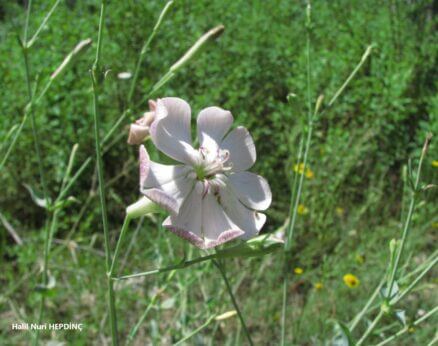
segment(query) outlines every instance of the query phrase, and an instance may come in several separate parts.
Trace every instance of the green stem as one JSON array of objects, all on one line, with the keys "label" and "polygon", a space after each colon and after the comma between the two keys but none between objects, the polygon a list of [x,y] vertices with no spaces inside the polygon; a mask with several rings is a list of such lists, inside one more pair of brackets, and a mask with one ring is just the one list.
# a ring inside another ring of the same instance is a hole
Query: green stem
[{"label": "green stem", "polygon": [[[285,252],[285,261],[287,261],[287,253],[290,249],[295,228],[297,211],[301,196],[307,162],[307,159],[311,141],[313,125],[311,103],[311,67],[310,58],[311,10],[310,4],[308,2],[306,12],[307,17],[306,22],[306,54],[307,76],[307,95],[308,117],[308,123],[307,136],[305,144],[303,163],[303,172],[299,177],[297,189],[292,213],[289,217],[290,217],[289,223],[286,234],[286,240],[284,248]],[[283,281],[282,309],[281,330],[281,345],[284,346],[286,337],[286,325],[287,303],[287,284],[288,276],[285,271]],[[300,165],[301,147],[300,145],[300,150],[299,159],[297,164]],[[300,174],[299,168],[296,174]],[[290,198],[293,198],[294,190]],[[288,268],[285,263],[284,269]],[[295,186],[292,188],[295,190]]]},{"label": "green stem", "polygon": [[27,44],[28,30],[29,26],[30,12],[32,4],[32,0],[29,0],[28,3],[26,14],[24,29],[23,38],[23,44],[25,45]]},{"label": "green stem", "polygon": [[[38,131],[35,119],[35,114],[33,108],[33,102],[34,96],[32,92],[30,77],[30,72],[28,52],[27,41],[31,4],[31,0],[29,2],[26,15],[22,52],[24,60],[26,81],[28,97],[30,117],[31,117],[32,133],[34,141],[34,146],[38,163],[38,168],[41,186],[42,186],[44,199],[47,207],[49,207],[48,192],[42,164],[42,161]],[[51,230],[46,223],[45,228],[43,274],[43,286],[46,286],[48,282],[48,260],[49,256],[50,234]],[[43,319],[45,302],[45,297],[43,293],[41,297],[38,316],[38,324],[41,324]],[[39,342],[39,330],[37,330],[33,342],[37,346]],[[19,131],[14,139],[13,144],[15,144],[16,139],[21,131]],[[27,117],[23,118],[22,126],[23,125]],[[55,213],[52,217],[58,217]]]},{"label": "green stem", "polygon": [[174,344],[174,346],[182,345],[183,343],[191,338],[209,325],[215,319],[216,315],[212,315],[206,322],[199,327],[183,338]]},{"label": "green stem", "polygon": [[436,257],[418,276],[401,294],[392,301],[391,300],[390,305],[394,305],[396,304],[403,299],[406,295],[410,293],[423,278],[438,262],[438,257]]},{"label": "green stem", "polygon": [[[377,346],[382,346],[387,344],[402,335],[409,331],[410,327],[411,326],[406,326],[398,332],[381,342],[376,345]],[[415,321],[414,320],[413,326],[417,326],[421,323],[429,318],[438,311],[438,306],[435,307],[435,308],[430,311],[420,318]]]},{"label": "green stem", "polygon": [[[51,16],[59,4],[61,0],[56,0],[54,4],[45,17],[41,23],[37,30],[33,36],[29,41],[30,42],[26,42],[27,38],[27,36],[24,41],[26,45],[26,47],[30,48],[35,42],[38,37],[38,36],[42,30],[45,26]],[[30,4],[29,7],[30,9]]]},{"label": "green stem", "polygon": [[381,309],[378,314],[371,324],[370,324],[368,328],[364,334],[357,343],[356,346],[359,346],[363,344],[363,343],[371,333],[377,325],[381,319],[383,317],[384,313]]},{"label": "green stem", "polygon": [[27,88],[30,107],[30,110],[29,110],[31,118],[32,132],[34,140],[34,145],[38,163],[38,168],[39,172],[40,180],[43,190],[43,194],[47,207],[48,205],[48,192],[42,164],[42,159],[39,139],[38,130],[35,119],[35,114],[33,110],[33,96],[31,87],[30,76],[30,71],[28,57],[28,53],[27,48],[23,48],[23,53],[25,65],[26,79]]},{"label": "green stem", "polygon": [[28,112],[26,111],[18,128],[15,133],[13,138],[3,158],[0,164],[0,172],[1,172],[9,157],[15,145],[17,140],[20,135],[25,124],[27,120],[28,114]]},{"label": "green stem", "polygon": [[217,257],[216,253],[208,256],[199,257],[195,259],[187,261],[182,262],[174,265],[149,271],[138,273],[128,275],[119,277],[114,277],[111,279],[116,280],[124,280],[137,277],[148,276],[161,273],[167,272],[173,270],[177,270],[186,268],[192,265],[210,260],[211,260]]},{"label": "green stem", "polygon": [[101,209],[105,248],[106,270],[108,289],[108,299],[110,320],[110,324],[112,340],[112,345],[118,345],[117,322],[115,302],[116,299],[113,286],[113,282],[109,274],[111,266],[111,257],[109,235],[109,230],[106,200],[103,161],[101,151],[100,134],[99,136],[100,122],[98,108],[98,73],[103,40],[103,29],[105,21],[106,0],[102,0],[99,23],[97,47],[96,52],[96,57],[92,67],[91,76],[93,92],[93,110],[94,126],[95,146],[97,167],[97,171],[99,186],[99,194]]},{"label": "green stem", "polygon": [[376,298],[378,297],[380,290],[385,282],[383,278],[376,288],[372,295],[369,299],[364,307],[359,313],[353,320],[349,329],[351,333],[356,327],[364,316],[368,311],[370,307]]},{"label": "green stem", "polygon": [[409,207],[407,217],[403,229],[402,238],[400,246],[397,252],[396,258],[390,274],[388,288],[387,292],[391,293],[395,281],[397,272],[402,254],[406,243],[406,240],[410,230],[412,218],[415,207],[417,191],[419,185],[420,179],[423,160],[427,150],[430,139],[431,138],[427,138],[423,148],[417,170],[416,179],[414,184],[412,194],[411,201]]},{"label": "green stem", "polygon": [[118,260],[121,245],[125,236],[126,232],[129,228],[129,224],[131,220],[129,216],[125,216],[124,223],[123,223],[119,238],[117,243],[112,262],[109,272],[109,275],[112,279],[114,272],[114,270]]},{"label": "green stem", "polygon": [[219,270],[221,274],[234,307],[238,315],[241,322],[242,328],[243,328],[249,343],[251,346],[254,345],[250,334],[242,314],[236,300],[229,282],[226,275],[225,269],[223,265],[220,261],[213,260],[213,262]]},{"label": "green stem", "polygon": [[348,77],[343,84],[337,91],[328,104],[328,107],[331,107],[333,104],[342,93],[351,81],[355,76],[365,62],[372,51],[373,45],[369,45],[366,50],[361,59],[359,63],[354,69]]},{"label": "green stem", "polygon": [[127,345],[131,344],[140,327],[143,323],[147,316],[149,312],[152,308],[156,301],[159,295],[165,290],[172,279],[176,271],[172,271],[167,277],[165,285],[159,290],[155,293],[139,320],[131,330],[127,338],[127,342],[126,343]]},{"label": "green stem", "polygon": [[128,97],[128,104],[130,104],[134,93],[141,65],[150,45],[156,34],[161,24],[164,17],[168,11],[173,2],[174,1],[170,1],[166,3],[166,4],[159,16],[159,17],[154,27],[152,32],[149,37],[145,42],[140,52],[136,65],[134,73],[129,92]]}]

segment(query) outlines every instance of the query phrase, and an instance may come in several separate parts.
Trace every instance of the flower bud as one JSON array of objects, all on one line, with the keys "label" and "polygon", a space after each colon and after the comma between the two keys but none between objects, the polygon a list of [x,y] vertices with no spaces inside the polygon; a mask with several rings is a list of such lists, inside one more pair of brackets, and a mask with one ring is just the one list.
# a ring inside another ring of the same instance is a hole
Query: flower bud
[{"label": "flower bud", "polygon": [[146,197],[143,196],[141,199],[136,202],[128,206],[126,209],[127,216],[132,219],[134,218],[138,218],[144,216],[148,214],[155,213],[159,212],[161,209],[158,205],[153,202]]},{"label": "flower bud", "polygon": [[202,47],[208,40],[215,38],[219,36],[223,33],[224,29],[224,25],[220,25],[205,33],[204,35],[200,37],[190,49],[173,65],[171,67],[169,71],[174,72],[179,69],[189,61]]},{"label": "flower bud", "polygon": [[65,57],[63,61],[59,66],[52,74],[50,78],[55,79],[66,67],[71,61],[83,51],[89,47],[91,46],[92,40],[89,38],[79,42],[71,52]]},{"label": "flower bud", "polygon": [[151,100],[150,99],[149,104],[150,112],[145,112],[141,118],[137,120],[132,124],[130,126],[129,134],[127,142],[131,145],[138,145],[142,143],[149,134],[150,125],[154,120],[155,118],[156,102]]}]

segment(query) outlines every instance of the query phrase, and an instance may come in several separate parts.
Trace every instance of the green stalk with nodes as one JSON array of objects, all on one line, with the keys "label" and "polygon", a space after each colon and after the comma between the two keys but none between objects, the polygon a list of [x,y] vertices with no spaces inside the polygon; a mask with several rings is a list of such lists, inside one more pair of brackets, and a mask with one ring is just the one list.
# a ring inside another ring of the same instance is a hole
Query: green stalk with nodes
[{"label": "green stalk with nodes", "polygon": [[[342,85],[335,93],[325,108],[320,112],[323,101],[323,95],[320,95],[317,100],[314,111],[312,113],[311,78],[311,57],[310,52],[312,23],[311,16],[311,5],[308,1],[306,12],[306,54],[307,76],[307,105],[308,111],[307,118],[306,139],[301,138],[296,164],[298,167],[302,162],[303,168],[303,174],[299,170],[295,174],[292,185],[290,204],[289,218],[285,234],[286,241],[284,245],[285,261],[287,260],[287,254],[292,248],[292,242],[295,231],[297,213],[304,183],[304,173],[306,169],[314,124],[316,119],[332,107],[332,106],[356,75],[371,53],[373,45],[368,46],[360,61],[353,70]],[[286,326],[287,304],[287,285],[288,281],[287,274],[285,271],[283,278],[282,303],[281,326],[281,345],[284,346],[286,342]],[[286,262],[284,266],[286,272]]]},{"label": "green stalk with nodes", "polygon": [[391,263],[393,259],[391,257],[389,267],[390,269],[386,288],[387,296],[379,312],[358,341],[357,346],[361,346],[371,334],[385,314],[390,313],[393,306],[397,303],[408,293],[409,293],[422,277],[432,268],[436,261],[426,268],[426,271],[419,275],[419,277],[399,296],[392,300],[392,293],[396,280],[397,273],[403,251],[405,247],[407,238],[410,232],[413,214],[415,209],[417,194],[421,191],[419,186],[420,182],[422,166],[424,158],[428,150],[429,144],[431,140],[431,134],[428,134],[425,141],[418,164],[416,173],[415,180],[410,169],[409,172],[409,177],[411,192],[411,200],[402,232],[402,237],[400,245],[395,247],[395,256],[394,263]]}]

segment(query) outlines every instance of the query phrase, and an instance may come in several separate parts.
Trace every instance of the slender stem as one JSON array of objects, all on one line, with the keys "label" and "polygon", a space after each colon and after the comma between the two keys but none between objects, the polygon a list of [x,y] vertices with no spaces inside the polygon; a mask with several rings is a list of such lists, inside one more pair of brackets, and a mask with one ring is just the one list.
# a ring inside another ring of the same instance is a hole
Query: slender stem
[{"label": "slender stem", "polygon": [[54,4],[47,14],[43,20],[35,33],[29,41],[30,42],[26,42],[27,38],[26,37],[24,41],[27,47],[30,48],[34,43],[38,37],[39,34],[45,26],[47,22],[59,4],[61,0],[56,0]]},{"label": "slender stem", "polygon": [[[80,167],[69,182],[61,192],[59,197],[58,199],[60,200],[65,197],[68,192],[71,188],[76,182],[85,170],[90,164],[92,162],[92,158],[88,157],[82,164]],[[112,136],[125,118],[126,116],[129,112],[129,110],[125,110],[121,115],[116,121],[111,128],[106,134],[102,141],[101,142],[101,146],[102,146],[107,143]]]},{"label": "slender stem", "polygon": [[[289,217],[289,222],[286,234],[286,240],[284,248],[285,252],[285,261],[287,261],[287,253],[290,249],[295,228],[297,211],[301,196],[307,162],[307,159],[311,141],[313,124],[311,102],[311,79],[310,46],[311,36],[310,38],[311,30],[311,6],[308,2],[306,12],[306,54],[307,76],[307,95],[308,117],[308,123],[307,136],[305,144],[303,163],[303,172],[298,179],[298,186],[296,192],[292,213]],[[281,345],[284,346],[286,339],[286,325],[287,303],[287,283],[288,277],[287,273],[284,273],[283,282],[282,308],[281,329]],[[302,147],[300,146],[299,160],[296,164],[300,165],[300,159]],[[295,192],[295,187],[294,185],[291,197],[292,199]],[[295,173],[300,175],[300,169]],[[285,264],[284,269],[288,268]]]},{"label": "slender stem", "polygon": [[387,292],[391,293],[395,281],[397,272],[402,254],[406,243],[406,240],[410,230],[412,218],[415,207],[417,191],[419,185],[420,179],[423,160],[427,150],[430,139],[428,136],[425,143],[421,154],[420,159],[417,170],[416,179],[413,187],[411,199],[406,220],[403,229],[402,238],[401,243],[396,255],[395,261],[390,274],[388,288]]},{"label": "slender stem", "polygon": [[108,298],[112,344],[114,345],[118,345],[117,323],[115,301],[115,296],[113,286],[113,282],[109,274],[111,266],[111,257],[109,235],[109,230],[106,200],[104,176],[104,171],[99,131],[100,129],[100,122],[98,108],[98,96],[99,90],[97,72],[98,74],[99,66],[101,56],[103,31],[105,20],[106,0],[102,0],[99,23],[97,47],[96,52],[96,57],[92,67],[91,76],[93,92],[93,112],[94,124],[95,146],[97,167],[97,171],[99,186],[99,193],[101,209],[105,248],[106,269],[108,289]]},{"label": "slender stem", "polygon": [[27,44],[28,30],[29,26],[30,12],[32,4],[32,0],[28,0],[28,4],[26,14],[24,29],[23,38],[23,44],[25,45]]},{"label": "slender stem", "polygon": [[[412,195],[406,220],[403,229],[402,238],[400,246],[397,252],[396,257],[389,278],[388,287],[387,291],[389,296],[392,291],[400,261],[406,242],[407,237],[410,230],[411,223],[412,217],[415,207],[415,199],[420,181],[421,171],[423,160],[428,148],[429,143],[431,139],[431,135],[428,135],[424,144],[417,170],[415,182],[412,187]],[[356,346],[360,346],[371,333],[377,325],[385,312],[381,309],[379,313],[363,335],[358,342]],[[417,284],[419,280],[414,280],[413,285],[409,286],[410,290]],[[390,306],[394,305],[396,303],[388,302]],[[401,298],[396,300],[397,303]],[[407,293],[403,293],[404,297]],[[422,277],[420,273],[420,280]],[[426,274],[423,272],[423,276]]]},{"label": "slender stem", "polygon": [[168,1],[160,14],[151,34],[145,42],[140,52],[136,65],[134,73],[129,92],[128,97],[128,104],[131,102],[135,89],[141,65],[150,45],[158,30],[164,17],[168,11],[173,2],[174,1]]},{"label": "slender stem", "polygon": [[172,271],[168,276],[166,280],[166,282],[164,286],[154,294],[145,310],[139,320],[131,330],[127,338],[127,342],[126,343],[127,345],[131,344],[140,327],[143,323],[147,316],[149,312],[152,308],[160,294],[166,289],[169,283],[172,279],[176,271]]},{"label": "slender stem", "polygon": [[357,343],[356,346],[359,346],[363,344],[363,343],[371,333],[377,325],[381,319],[383,317],[384,313],[381,309],[378,314],[371,324],[370,324],[368,328],[364,334]]},{"label": "slender stem", "polygon": [[367,302],[363,308],[359,313],[353,320],[349,329],[351,333],[356,327],[359,323],[360,321],[367,312],[370,307],[374,301],[378,296],[381,288],[385,282],[385,281],[383,278],[376,288],[372,295]]},{"label": "slender stem", "polygon": [[25,124],[27,120],[28,114],[28,112],[26,111],[18,128],[15,133],[13,138],[3,158],[0,164],[0,172],[1,172],[9,157],[15,145],[17,140],[20,135]]},{"label": "slender stem", "polygon": [[61,183],[61,186],[60,191],[63,191],[65,186],[69,180],[70,178],[71,171],[73,166],[76,154],[78,148],[78,144],[74,144],[71,152],[70,155],[65,173]]},{"label": "slender stem", "polygon": [[286,327],[285,329],[286,317],[287,295],[287,288],[288,282],[286,277],[287,273],[284,273],[285,277],[283,278],[282,297],[282,306],[281,325],[281,345],[285,345],[285,335]]},{"label": "slender stem", "polygon": [[219,270],[225,283],[227,290],[232,301],[234,307],[238,315],[242,325],[242,327],[245,333],[249,343],[251,346],[254,345],[250,334],[242,314],[236,300],[229,282],[226,275],[225,269],[223,265],[220,261],[213,260],[213,262]]},{"label": "slender stem", "polygon": [[35,115],[33,109],[33,96],[31,87],[30,76],[30,71],[28,57],[28,53],[27,48],[23,48],[23,55],[25,64],[26,80],[30,110],[29,110],[31,118],[32,132],[34,140],[34,145],[38,163],[38,168],[39,172],[40,180],[43,190],[43,195],[47,206],[48,204],[48,192],[42,164],[42,159],[39,139],[38,130],[35,119]]},{"label": "slender stem", "polygon": [[174,344],[174,346],[182,345],[183,343],[191,338],[205,328],[215,319],[216,315],[212,315],[207,321],[189,334]]},{"label": "slender stem", "polygon": [[[395,334],[389,337],[383,341],[377,344],[376,346],[382,346],[387,344],[402,335],[409,331],[410,328],[408,325]],[[438,311],[438,306],[437,306],[423,316],[415,321],[414,320],[413,326],[417,326],[424,321],[429,318]]]},{"label": "slender stem", "polygon": [[114,275],[114,270],[118,260],[120,248],[127,230],[128,230],[130,221],[131,221],[130,217],[127,215],[124,220],[118,241],[116,247],[113,258],[111,266],[109,271],[109,275],[112,279],[113,273]]},{"label": "slender stem", "polygon": [[410,293],[421,280],[438,262],[438,257],[436,257],[418,276],[401,294],[392,301],[390,302],[391,306],[396,304],[403,299],[406,295]]},{"label": "slender stem", "polygon": [[169,272],[167,271],[183,269],[195,264],[211,260],[217,257],[216,253],[208,256],[199,257],[195,259],[168,266],[166,267],[153,270],[139,273],[132,274],[124,276],[118,277],[114,277],[111,279],[116,280],[124,280],[137,277],[148,276],[160,273]]},{"label": "slender stem", "polygon": [[[40,181],[43,190],[43,194],[46,206],[49,206],[48,192],[42,164],[42,160],[39,140],[38,131],[35,119],[35,114],[33,108],[33,102],[34,96],[32,92],[30,77],[30,71],[28,54],[27,39],[31,5],[31,0],[29,0],[26,16],[22,48],[22,52],[24,60],[26,81],[30,114],[31,118],[32,131],[36,156],[38,162],[38,166]],[[48,282],[48,264],[50,240],[50,229],[46,223],[45,228],[44,255],[43,270],[43,286],[46,286]],[[45,302],[45,296],[41,295],[38,317],[38,324],[41,324],[43,319]],[[39,330],[37,330],[33,342],[37,346],[39,342]],[[19,130],[14,138],[13,144],[14,144],[20,132]],[[27,115],[23,119],[22,125],[23,125],[27,118]],[[9,154],[12,149],[13,145],[12,144],[8,152]],[[53,218],[58,217],[54,213]],[[20,126],[20,130],[24,127]]]},{"label": "slender stem", "polygon": [[373,45],[369,45],[366,50],[361,59],[359,63],[354,69],[348,77],[343,84],[337,91],[328,104],[328,107],[331,107],[336,100],[340,96],[347,86],[355,76],[360,69],[371,53],[372,51]]}]

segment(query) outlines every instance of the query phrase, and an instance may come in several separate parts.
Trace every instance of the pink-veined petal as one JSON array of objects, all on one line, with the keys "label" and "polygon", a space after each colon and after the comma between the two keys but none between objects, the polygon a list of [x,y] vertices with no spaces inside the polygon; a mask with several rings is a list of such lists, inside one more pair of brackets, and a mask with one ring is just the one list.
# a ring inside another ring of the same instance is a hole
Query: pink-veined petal
[{"label": "pink-veined petal", "polygon": [[139,157],[140,163],[140,186],[142,189],[155,188],[161,186],[188,174],[193,169],[189,166],[183,165],[164,165],[150,160],[148,153],[145,147],[142,145],[140,148],[140,153]]},{"label": "pink-veined petal", "polygon": [[190,174],[192,170],[191,167],[180,165],[176,166],[159,164],[150,160],[147,152],[144,146],[140,146],[140,190],[144,195],[156,203],[170,212],[174,213],[178,212],[182,202],[194,185],[194,177]]},{"label": "pink-veined petal", "polygon": [[209,248],[214,247],[231,240],[244,234],[244,231],[239,228],[226,214],[224,210],[217,200],[217,196],[209,193],[203,198],[202,213],[202,229],[205,242],[205,248]]},{"label": "pink-veined petal", "polygon": [[234,223],[241,229],[245,232],[241,237],[246,240],[246,239],[250,239],[256,236],[264,225],[266,221],[266,215],[250,209],[243,205],[229,186],[220,189],[219,191],[221,199],[221,204],[225,212]]},{"label": "pink-veined petal", "polygon": [[238,172],[246,170],[250,168],[255,163],[256,159],[256,151],[254,143],[252,138],[247,129],[243,127],[239,126],[230,132],[221,143],[220,148],[223,149],[228,150],[230,156],[228,162],[232,164],[232,168],[231,171]]},{"label": "pink-veined petal", "polygon": [[257,210],[266,210],[270,205],[272,201],[272,194],[268,182],[262,177],[256,174],[249,172],[240,172],[229,175],[228,179],[231,187],[240,201],[249,208]]},{"label": "pink-veined petal", "polygon": [[168,156],[180,162],[188,164],[193,163],[193,155],[198,154],[192,146],[190,123],[191,119],[191,109],[187,102],[181,99],[172,97],[158,99],[155,112],[155,118],[150,127],[150,132],[151,138],[156,147]]},{"label": "pink-veined petal", "polygon": [[207,148],[208,150],[217,151],[218,147],[225,135],[229,130],[232,124],[233,120],[232,114],[228,111],[218,107],[209,107],[202,110],[199,114],[197,120],[197,131],[199,142],[201,147]]}]

